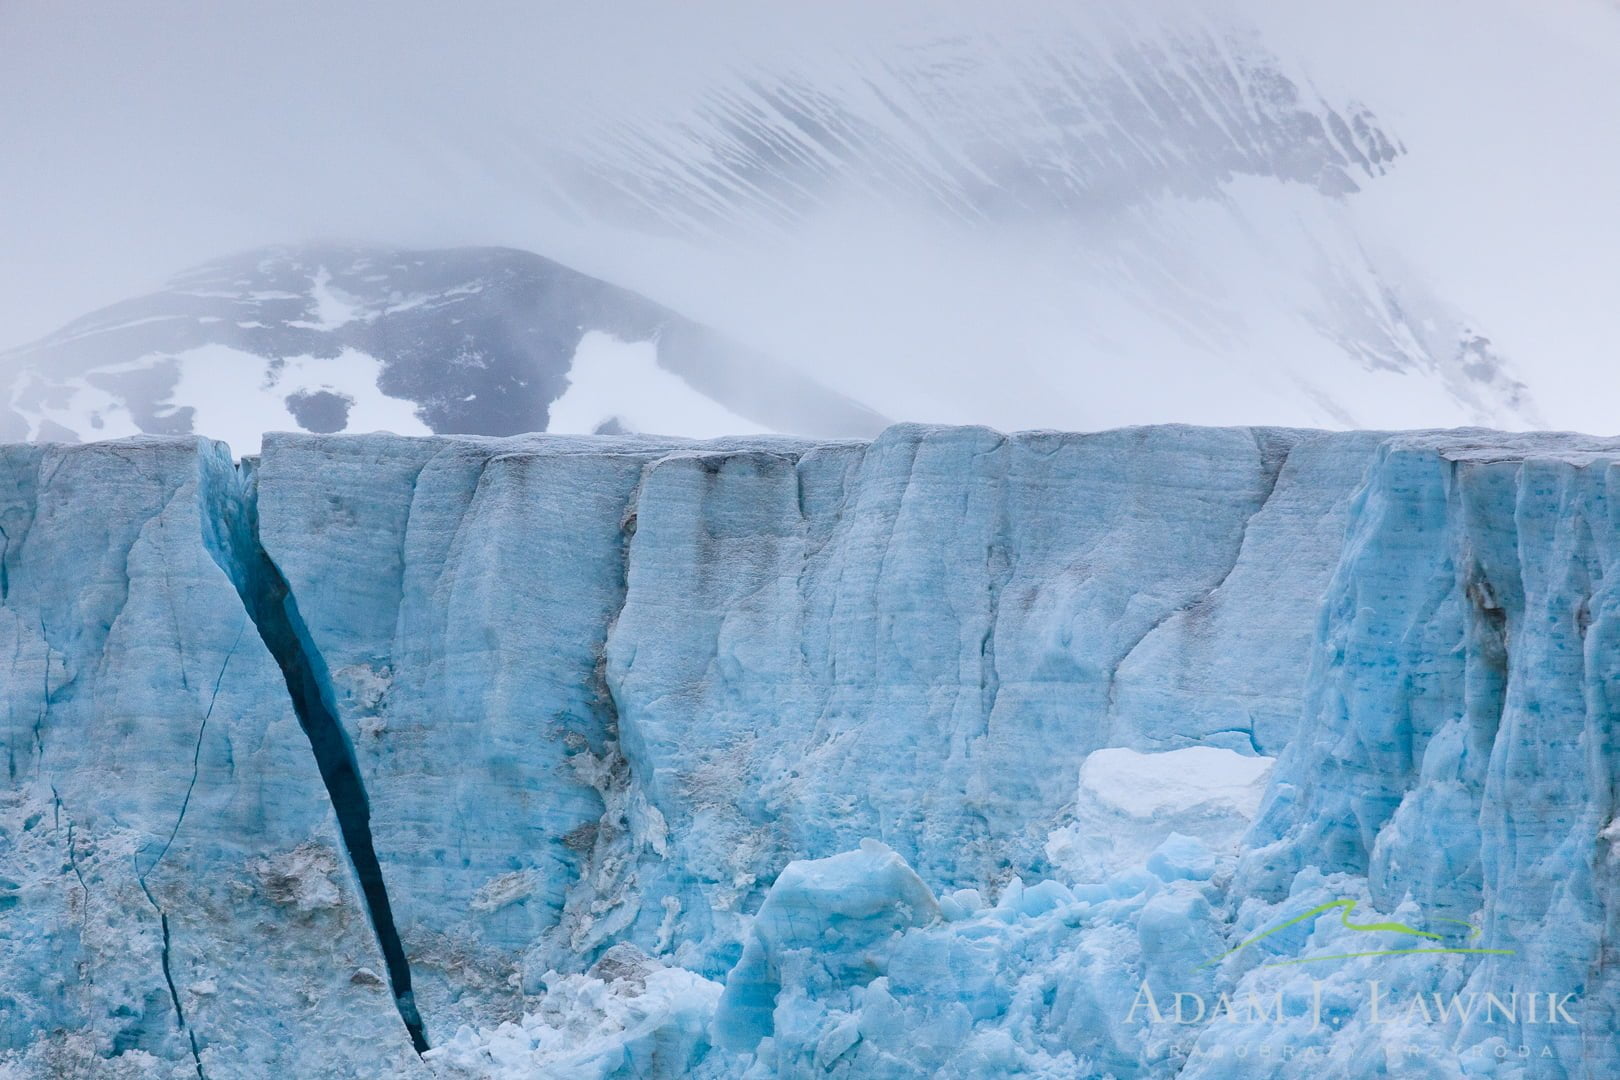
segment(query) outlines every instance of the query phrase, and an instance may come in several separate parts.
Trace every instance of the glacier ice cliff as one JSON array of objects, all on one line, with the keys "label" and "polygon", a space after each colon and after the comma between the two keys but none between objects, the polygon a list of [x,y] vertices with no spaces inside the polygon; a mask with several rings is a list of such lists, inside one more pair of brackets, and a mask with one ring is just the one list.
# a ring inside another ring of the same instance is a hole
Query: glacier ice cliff
[{"label": "glacier ice cliff", "polygon": [[268,436],[258,459],[194,438],[0,448],[0,626],[9,640],[0,821],[0,1076],[1239,1076],[1608,1077],[1620,1070],[1614,696],[1620,694],[1620,504],[1606,501],[1620,443],[1577,436],[1160,427],[1078,434],[900,426],[867,443],[778,438]]},{"label": "glacier ice cliff", "polygon": [[[8,781],[0,811],[0,1018],[13,1072],[25,1076],[156,1075],[352,1075],[342,1058],[361,1054],[402,1076],[420,1071],[383,976],[386,967],[346,858],[336,816],[278,668],[221,564],[220,527],[237,483],[236,468],[222,447],[190,441],[142,440],[75,447],[6,447],[0,455],[4,573],[0,575],[0,621],[9,663],[4,732]],[[310,1050],[324,1042],[334,1061],[312,1068]]]}]

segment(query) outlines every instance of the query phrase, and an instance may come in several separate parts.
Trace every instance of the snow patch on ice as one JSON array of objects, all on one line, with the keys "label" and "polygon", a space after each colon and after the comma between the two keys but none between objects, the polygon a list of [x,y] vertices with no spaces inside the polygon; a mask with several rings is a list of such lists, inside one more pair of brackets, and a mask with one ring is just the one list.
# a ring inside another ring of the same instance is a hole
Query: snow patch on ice
[{"label": "snow patch on ice", "polygon": [[1198,839],[1217,851],[1235,850],[1238,840],[1255,816],[1268,783],[1274,759],[1214,747],[1198,746],[1157,753],[1144,753],[1125,748],[1103,748],[1090,754],[1080,769],[1074,824],[1054,832],[1046,845],[1048,857],[1079,881],[1098,881],[1125,868],[1147,862],[1156,849],[1174,836]]},{"label": "snow patch on ice", "polygon": [[1227,749],[1199,746],[1157,753],[1144,753],[1125,748],[1103,748],[1091,754],[1080,769],[1080,786],[1100,804],[1138,818],[1152,818],[1210,805],[1226,807],[1250,819],[1257,811],[1273,758],[1243,755]]}]

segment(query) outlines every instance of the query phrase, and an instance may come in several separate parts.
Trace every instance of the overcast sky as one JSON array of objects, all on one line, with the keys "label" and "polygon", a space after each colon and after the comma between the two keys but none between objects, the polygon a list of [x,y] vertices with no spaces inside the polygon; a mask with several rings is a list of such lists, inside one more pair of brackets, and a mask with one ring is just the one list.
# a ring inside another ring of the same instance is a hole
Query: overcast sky
[{"label": "overcast sky", "polygon": [[864,2],[779,6],[688,0],[679,3],[324,3],[217,4],[203,0],[146,4],[9,0],[0,5],[0,136],[0,238],[6,256],[0,280],[0,345],[38,336],[91,306],[156,284],[186,264],[250,245],[335,236],[412,245],[545,242],[556,213],[534,190],[546,180],[532,155],[570,143],[582,128],[690,98],[732,65],[771,57],[791,38],[801,50],[824,38],[848,40],[912,16],[922,4],[889,3],[882,14],[860,14]]},{"label": "overcast sky", "polygon": [[[1070,338],[1077,311],[1118,303],[1063,292],[1096,268],[1074,268],[1043,222],[1000,223],[969,234],[859,200],[794,225],[789,238],[669,236],[628,218],[581,213],[557,193],[559,163],[626,123],[671,130],[715,88],[776,65],[854,85],[825,58],[858,55],[880,68],[896,44],[959,35],[1016,58],[1021,36],[1037,40],[1055,20],[1088,35],[1116,33],[1149,6],[1174,19],[1247,20],[1290,73],[1336,107],[1366,103],[1409,151],[1393,172],[1351,200],[1356,221],[1332,224],[1486,330],[1532,384],[1549,424],[1612,431],[1617,306],[1620,239],[1620,9],[1610,0],[1331,0],[1088,5],[870,2],[762,3],[104,3],[5,0],[0,18],[0,347],[31,339],[92,308],[152,287],[185,265],[258,244],[329,237],[421,246],[498,243],[529,248],[638,289],[876,396],[890,411],[911,387],[930,419],[977,419],[963,402],[985,401],[985,420],[1005,426],[1060,421],[989,379],[965,395],[927,389],[922,373],[947,381],[996,351],[1032,358],[1019,377],[1037,388],[1071,351],[1107,349],[1106,337]],[[1105,384],[1065,427],[1162,418],[1133,404],[1156,392],[1151,379],[1110,406]],[[1224,242],[1194,207],[1185,244]],[[1220,259],[1188,246],[1200,273],[1220,274]],[[1257,276],[1238,308],[1273,287]],[[1282,216],[1319,213],[1272,199]]]}]

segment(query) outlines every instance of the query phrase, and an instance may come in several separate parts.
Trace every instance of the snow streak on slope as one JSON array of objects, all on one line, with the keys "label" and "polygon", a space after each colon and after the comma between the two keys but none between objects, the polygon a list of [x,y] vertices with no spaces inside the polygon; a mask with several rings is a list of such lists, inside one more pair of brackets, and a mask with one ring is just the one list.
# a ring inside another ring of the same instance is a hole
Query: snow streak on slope
[{"label": "snow streak on slope", "polygon": [[1387,171],[1404,150],[1363,105],[1324,101],[1283,74],[1255,31],[1188,6],[1164,20],[1099,9],[953,33],[949,20],[923,20],[843,54],[780,57],[770,68],[745,68],[703,90],[690,114],[651,111],[639,123],[606,125],[585,136],[572,159],[597,185],[579,195],[613,212],[639,213],[648,227],[683,231],[785,226],[856,192],[978,223],[1059,216],[1093,218],[1168,194],[1211,198],[1232,176],[1255,175],[1303,184],[1327,194],[1348,194]]},{"label": "snow streak on slope", "polygon": [[[295,0],[204,24],[115,12],[64,35],[43,15],[12,20],[26,42],[0,80],[39,107],[0,115],[0,136],[31,151],[5,163],[5,233],[20,256],[0,268],[0,334],[19,339],[84,308],[149,289],[154,273],[278,237],[369,235],[421,246],[471,242],[522,245],[654,298],[894,417],[1072,429],[1158,421],[1404,425],[1473,421],[1604,430],[1620,376],[1593,361],[1616,333],[1610,298],[1620,291],[1614,72],[1620,65],[1620,11],[1600,0],[1389,0],[1304,4],[1282,0],[1016,0],[995,6],[956,0],[750,4],[713,0],[567,11],[508,5],[473,18],[420,0],[397,20]],[[95,78],[121,86],[116,115],[67,90]],[[240,42],[256,42],[260,64],[240,63]]]},{"label": "snow streak on slope", "polygon": [[1320,94],[1295,58],[1276,55],[1258,25],[1229,5],[1155,3],[1128,10],[1109,4],[992,19],[952,10],[877,19],[857,35],[819,34],[790,48],[755,49],[690,93],[628,104],[602,95],[597,121],[552,148],[551,163],[575,214],[688,244],[722,298],[678,282],[680,302],[746,332],[802,365],[835,365],[848,389],[898,416],[1016,426],[1089,427],[1123,419],[1409,427],[1438,423],[1534,424],[1538,416],[1525,384],[1493,346],[1488,329],[1450,300],[1357,212],[1358,200],[1403,170],[1410,151],[1400,134],[1348,91]]},{"label": "snow streak on slope", "polygon": [[656,344],[649,342],[625,342],[602,332],[585,333],[574,353],[567,391],[551,405],[548,432],[559,434],[621,433],[626,431],[675,433],[700,438],[763,433],[768,429],[743,418],[696,391],[682,379],[658,366]]}]

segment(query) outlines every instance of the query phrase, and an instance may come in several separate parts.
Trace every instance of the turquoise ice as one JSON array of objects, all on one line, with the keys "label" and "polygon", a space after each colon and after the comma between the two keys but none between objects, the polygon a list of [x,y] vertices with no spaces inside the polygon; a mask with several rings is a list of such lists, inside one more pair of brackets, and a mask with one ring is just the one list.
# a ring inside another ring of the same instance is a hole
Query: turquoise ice
[{"label": "turquoise ice", "polygon": [[[7,777],[0,813],[0,1076],[514,1076],[897,1077],[1610,1076],[1620,1003],[1610,952],[1620,930],[1614,753],[1617,512],[1606,499],[1620,444],[1575,436],[1150,427],[1086,435],[898,426],[870,443],[781,439],[267,437],[262,456],[237,464],[219,443],[160,439],[0,451],[0,619]],[[1349,924],[1411,926],[1436,951],[1383,958],[1404,935]],[[1457,1002],[1537,995],[1460,1018]]]}]

